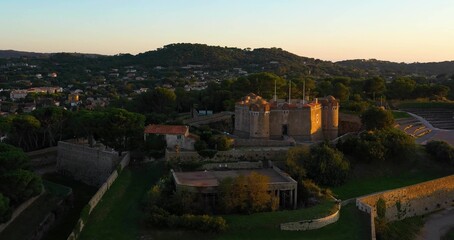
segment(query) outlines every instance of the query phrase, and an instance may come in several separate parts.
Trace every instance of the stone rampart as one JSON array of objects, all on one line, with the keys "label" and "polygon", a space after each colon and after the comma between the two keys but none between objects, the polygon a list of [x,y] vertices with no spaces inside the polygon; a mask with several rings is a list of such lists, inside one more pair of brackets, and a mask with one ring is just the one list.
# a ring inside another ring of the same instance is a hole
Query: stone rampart
[{"label": "stone rampart", "polygon": [[358,205],[358,207],[368,205],[372,207],[374,217],[377,214],[376,207],[377,202],[380,198],[384,200],[386,204],[386,218],[391,221],[403,219],[415,216],[422,215],[454,205],[454,175],[446,177],[410,186],[382,192],[362,197],[357,199],[357,202],[363,203],[362,205]]},{"label": "stone rampart", "polygon": [[98,186],[105,182],[117,165],[120,159],[117,152],[112,150],[110,151],[103,147],[90,147],[86,145],[59,141],[58,146],[57,171],[63,174],[68,175],[89,185]]},{"label": "stone rampart", "polygon": [[356,205],[359,210],[369,213],[371,218],[371,230],[372,240],[376,239],[374,220],[377,215],[377,211],[376,207],[378,199],[383,199],[386,204],[386,210],[385,217],[391,221],[399,220],[415,216],[422,215],[449,207],[454,206],[454,175],[449,176],[417,184],[405,187],[373,194],[362,197],[356,199]]},{"label": "stone rampart", "polygon": [[[117,178],[119,176],[118,169],[113,172],[101,186],[98,190],[92,197],[88,203],[89,208],[87,217],[91,214],[93,210],[97,205],[107,191]],[[67,239],[70,240],[75,240],[83,229],[85,224],[84,221],[88,220],[80,218],[77,223],[70,235],[69,235]],[[130,154],[128,151],[123,157],[119,164],[119,169],[122,170],[127,166],[129,165],[130,159]]]},{"label": "stone rampart", "polygon": [[281,230],[290,231],[304,231],[309,230],[318,229],[330,224],[337,222],[339,218],[341,205],[339,204],[336,212],[328,216],[322,218],[306,220],[295,222],[284,223],[280,224],[280,228]]}]

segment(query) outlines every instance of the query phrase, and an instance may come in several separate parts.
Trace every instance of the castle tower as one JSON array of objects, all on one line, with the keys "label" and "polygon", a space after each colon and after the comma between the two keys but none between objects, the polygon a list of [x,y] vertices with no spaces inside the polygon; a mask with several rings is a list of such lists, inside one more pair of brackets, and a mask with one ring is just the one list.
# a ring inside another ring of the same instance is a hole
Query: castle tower
[{"label": "castle tower", "polygon": [[330,140],[335,139],[338,135],[338,129],[339,121],[338,123],[339,111],[339,103],[333,96],[329,96],[324,99],[321,99],[320,101],[322,105],[322,124],[323,134],[325,138],[325,139]]},{"label": "castle tower", "polygon": [[264,100],[260,100],[262,101],[257,101],[257,103],[253,104],[250,105],[250,138],[269,138],[270,135],[269,131],[270,127],[269,122],[270,124],[270,107],[268,103]]}]

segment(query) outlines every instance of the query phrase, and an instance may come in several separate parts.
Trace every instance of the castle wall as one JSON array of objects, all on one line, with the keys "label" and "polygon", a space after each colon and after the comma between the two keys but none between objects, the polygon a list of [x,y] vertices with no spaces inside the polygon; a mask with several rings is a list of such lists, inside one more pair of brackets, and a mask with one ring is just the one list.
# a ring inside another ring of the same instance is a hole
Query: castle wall
[{"label": "castle wall", "polygon": [[323,140],[322,121],[323,118],[322,109],[320,106],[316,106],[316,107],[311,108],[310,120],[311,120],[310,132],[310,136],[312,141],[319,141]]},{"label": "castle wall", "polygon": [[339,106],[335,105],[332,104],[334,103],[330,103],[323,106],[322,117],[322,122],[323,134],[326,139],[330,140],[335,139],[338,135],[338,129],[339,123],[338,119],[339,113]]},{"label": "castle wall", "polygon": [[270,134],[269,132],[270,126],[269,118],[270,116],[270,112],[266,111],[265,112],[261,111],[256,112],[251,110],[250,115],[250,137],[253,138],[269,138]]},{"label": "castle wall", "polygon": [[275,139],[282,139],[282,127],[284,119],[283,112],[283,110],[271,110],[270,113],[270,125],[269,123],[270,129],[270,138]]},{"label": "castle wall", "polygon": [[296,139],[307,140],[309,140],[311,136],[310,137],[311,131],[311,124],[310,119],[311,113],[310,108],[303,108],[299,109],[295,109],[291,110],[290,111],[288,119],[288,135]]}]

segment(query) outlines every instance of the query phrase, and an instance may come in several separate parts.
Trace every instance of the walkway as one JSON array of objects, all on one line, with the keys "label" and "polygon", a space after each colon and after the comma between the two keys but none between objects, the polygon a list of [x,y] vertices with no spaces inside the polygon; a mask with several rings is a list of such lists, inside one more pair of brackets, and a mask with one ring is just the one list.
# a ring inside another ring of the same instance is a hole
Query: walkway
[{"label": "walkway", "polygon": [[446,209],[440,212],[434,213],[428,216],[424,226],[416,240],[438,240],[447,233],[450,228],[454,226],[454,208],[449,208],[451,209]]},{"label": "walkway", "polygon": [[451,145],[452,146],[454,146],[454,130],[449,130],[436,128],[430,123],[425,119],[420,116],[417,115],[409,112],[406,112],[409,114],[420,121],[423,124],[429,129],[431,130],[431,132],[415,140],[419,144],[424,144],[431,140],[437,140],[444,141]]}]

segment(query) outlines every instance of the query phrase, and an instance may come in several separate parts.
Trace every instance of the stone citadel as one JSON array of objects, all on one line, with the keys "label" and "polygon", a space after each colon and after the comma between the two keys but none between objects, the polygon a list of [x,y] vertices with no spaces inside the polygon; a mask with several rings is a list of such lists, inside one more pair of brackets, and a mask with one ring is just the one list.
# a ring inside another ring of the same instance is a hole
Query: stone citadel
[{"label": "stone citadel", "polygon": [[289,99],[288,101],[279,99],[275,96],[273,100],[267,101],[254,93],[250,93],[235,104],[235,129],[234,134],[242,138],[265,139],[284,139],[290,137],[297,141],[311,141],[332,140],[338,136],[338,128],[339,102],[332,96],[319,99],[315,98],[311,103],[301,99]]}]

